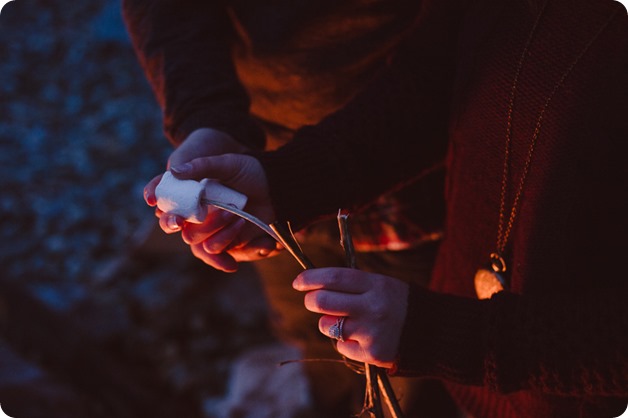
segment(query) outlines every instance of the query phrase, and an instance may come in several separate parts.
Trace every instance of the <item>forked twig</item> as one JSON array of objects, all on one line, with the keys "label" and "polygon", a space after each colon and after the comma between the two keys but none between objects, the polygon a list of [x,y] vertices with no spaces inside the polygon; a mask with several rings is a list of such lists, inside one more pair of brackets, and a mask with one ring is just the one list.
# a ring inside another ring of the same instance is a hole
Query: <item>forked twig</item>
[{"label": "forked twig", "polygon": [[[376,366],[364,363],[366,379],[365,410],[375,415],[376,418],[383,418],[382,398],[386,403],[392,418],[403,418],[403,414],[397,400],[385,370]],[[258,218],[233,206],[209,199],[202,199],[202,203],[219,208],[234,214],[256,225],[274,239],[285,247],[304,269],[313,269],[314,265],[303,252],[289,227],[277,222],[270,224],[266,224]],[[355,253],[352,240],[348,228],[348,213],[339,210],[338,221],[341,238],[341,244],[345,252],[347,264],[350,268],[356,268]]]},{"label": "forked twig", "polygon": [[265,232],[277,241],[281,243],[280,239],[276,234],[270,227],[270,226],[255,216],[237,208],[235,206],[221,202],[205,198],[201,198],[201,203],[205,205],[210,205],[219,208],[236,215],[254,224]]},{"label": "forked twig", "polygon": [[310,269],[315,267],[302,251],[291,230],[276,222],[269,225],[258,218],[234,206],[217,201],[208,199],[201,199],[201,203],[222,209],[238,216],[252,223],[257,226],[278,242],[284,246],[299,263],[305,269]]},{"label": "forked twig", "polygon": [[[385,370],[377,366],[365,363],[366,382],[365,409],[371,411],[377,418],[383,417],[382,404],[382,399],[384,400],[393,418],[402,418],[403,414],[400,407]],[[349,213],[341,209],[338,213],[337,218],[340,232],[341,244],[345,252],[347,264],[350,268],[357,268],[356,263],[355,251],[349,229],[348,224]]]}]

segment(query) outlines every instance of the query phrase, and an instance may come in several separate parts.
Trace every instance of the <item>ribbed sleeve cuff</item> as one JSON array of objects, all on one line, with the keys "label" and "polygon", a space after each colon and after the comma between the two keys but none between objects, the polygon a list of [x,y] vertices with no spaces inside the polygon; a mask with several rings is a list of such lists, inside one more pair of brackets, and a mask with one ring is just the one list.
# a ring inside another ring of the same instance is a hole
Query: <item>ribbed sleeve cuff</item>
[{"label": "ribbed sleeve cuff", "polygon": [[411,286],[408,302],[408,312],[400,343],[400,350],[394,374],[401,376],[433,376],[465,384],[476,385],[482,384],[484,373],[484,361],[486,353],[486,336],[484,330],[488,313],[487,301],[436,293],[416,286]]}]

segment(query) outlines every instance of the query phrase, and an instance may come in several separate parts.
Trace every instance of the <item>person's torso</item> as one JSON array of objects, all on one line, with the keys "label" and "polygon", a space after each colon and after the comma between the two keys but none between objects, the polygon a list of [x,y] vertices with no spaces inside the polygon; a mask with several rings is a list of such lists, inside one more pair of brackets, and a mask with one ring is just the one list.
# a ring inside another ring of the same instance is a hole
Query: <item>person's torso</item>
[{"label": "person's torso", "polygon": [[[628,233],[625,214],[628,210],[623,195],[626,183],[626,164],[622,162],[628,150],[628,24],[624,10],[620,10],[606,26],[617,5],[614,1],[582,1],[550,0],[531,42],[522,65],[512,108],[512,144],[510,148],[504,214],[504,228],[508,223],[514,198],[521,186],[521,196],[505,253],[510,291],[526,295],[576,293],[621,286],[617,280],[623,280],[612,260],[621,259],[621,250],[613,244],[615,236]],[[433,288],[438,291],[475,298],[474,276],[477,269],[488,265],[490,253],[496,251],[510,96],[519,61],[539,11],[523,0],[499,5],[493,0],[481,0],[469,20],[461,41],[460,66],[452,123],[447,185],[447,220],[444,239],[436,266]],[[557,397],[531,392],[521,396],[481,395],[486,404],[474,406],[488,412],[490,403],[505,402],[513,417],[568,416],[607,416],[581,414],[588,401],[557,402]],[[528,174],[522,188],[520,182],[526,161],[530,162]],[[538,139],[532,152],[531,141],[540,124]]]}]

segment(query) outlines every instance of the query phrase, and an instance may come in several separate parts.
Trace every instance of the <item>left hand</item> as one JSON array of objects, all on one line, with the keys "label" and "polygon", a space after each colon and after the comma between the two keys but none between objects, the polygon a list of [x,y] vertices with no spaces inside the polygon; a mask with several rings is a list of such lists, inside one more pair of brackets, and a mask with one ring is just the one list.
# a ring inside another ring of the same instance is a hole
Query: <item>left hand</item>
[{"label": "left hand", "polygon": [[305,308],[313,312],[323,314],[319,321],[319,330],[325,335],[329,336],[329,329],[339,317],[346,317],[343,328],[343,341],[338,341],[337,350],[348,358],[386,368],[392,367],[399,348],[399,344],[407,309],[408,285],[402,281],[391,277],[347,268],[322,268],[303,271],[293,282],[293,286],[296,290],[305,292]]},{"label": "left hand", "polygon": [[[236,271],[240,261],[252,261],[268,257],[277,253],[278,249],[274,240],[256,227],[233,215],[220,209],[208,207],[208,214],[203,223],[199,224],[189,223],[175,215],[165,214],[158,209],[155,210],[161,227],[167,234],[181,231],[183,241],[190,246],[192,253],[199,259],[217,269],[227,272]],[[271,202],[265,173],[260,163],[253,157],[242,154],[223,154],[216,156],[199,157],[179,166],[170,167],[174,176],[181,180],[209,178],[218,180],[224,185],[247,195],[248,199],[245,210],[268,224],[275,219],[274,211]],[[156,206],[155,188],[162,176],[156,176],[145,188],[145,201],[151,206]]]}]

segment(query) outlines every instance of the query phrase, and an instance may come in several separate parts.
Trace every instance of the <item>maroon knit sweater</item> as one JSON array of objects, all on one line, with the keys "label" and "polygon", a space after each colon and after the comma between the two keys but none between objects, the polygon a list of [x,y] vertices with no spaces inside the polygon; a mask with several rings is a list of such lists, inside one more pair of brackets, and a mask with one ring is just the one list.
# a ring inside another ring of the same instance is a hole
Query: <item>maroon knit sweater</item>
[{"label": "maroon knit sweater", "polygon": [[397,375],[438,377],[444,380],[461,406],[477,418],[527,418],[614,417],[624,411],[628,399],[628,281],[621,265],[628,233],[627,165],[628,147],[628,16],[619,3],[609,0],[550,0],[523,66],[513,113],[513,138],[506,210],[510,208],[540,111],[558,80],[595,34],[616,13],[561,86],[546,111],[506,253],[509,290],[482,301],[475,298],[473,279],[476,269],[485,266],[496,245],[509,97],[517,63],[540,7],[527,1],[477,0],[467,8],[453,2],[431,1],[417,33],[408,41],[386,73],[344,109],[315,126],[302,129],[294,142],[278,151],[257,156],[266,170],[278,217],[303,225],[340,207],[354,207],[422,172],[440,149],[448,146],[447,213],[446,232],[429,290],[412,288],[396,368]]}]

